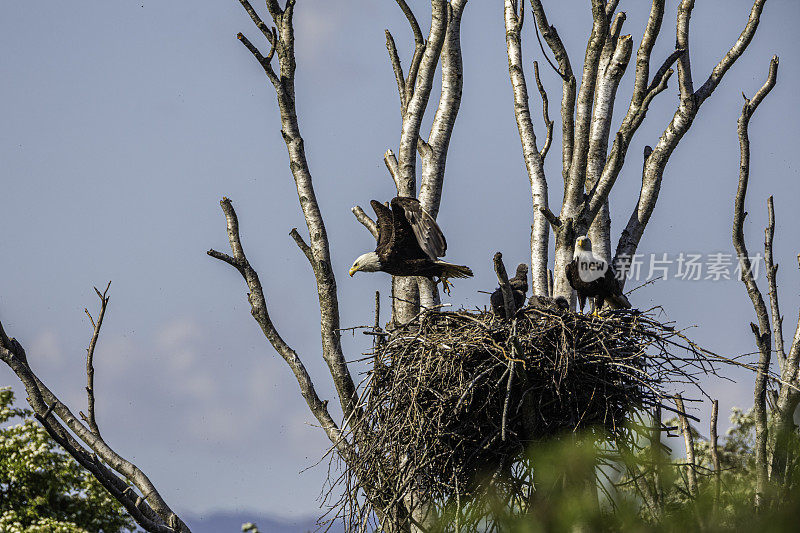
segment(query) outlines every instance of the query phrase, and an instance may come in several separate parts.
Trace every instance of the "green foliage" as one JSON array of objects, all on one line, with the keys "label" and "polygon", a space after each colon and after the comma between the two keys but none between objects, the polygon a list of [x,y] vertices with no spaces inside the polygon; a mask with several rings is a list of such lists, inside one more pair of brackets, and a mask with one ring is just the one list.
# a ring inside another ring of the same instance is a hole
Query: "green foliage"
[{"label": "green foliage", "polygon": [[[508,494],[489,490],[483,501],[470,503],[473,512],[485,515],[484,526],[467,530],[522,533],[617,532],[687,533],[697,531],[716,533],[753,530],[762,533],[797,531],[800,512],[799,470],[795,463],[782,487],[772,487],[766,499],[771,503],[760,513],[755,508],[754,418],[752,413],[734,408],[731,418],[732,426],[718,446],[720,465],[719,476],[713,471],[710,442],[693,429],[698,479],[696,495],[689,494],[686,459],[653,453],[646,438],[642,438],[639,451],[621,454],[605,445],[597,445],[597,435],[588,435],[582,438],[570,436],[543,444],[529,451],[527,464],[532,465],[530,479],[535,488],[524,507],[509,501]],[[439,527],[442,532],[462,531],[468,516],[459,515],[460,526],[455,525],[457,513],[449,506]],[[656,509],[651,509],[644,491],[657,498]],[[800,448],[793,447],[791,455],[797,458]],[[667,426],[677,426],[676,421],[666,421]]]},{"label": "green foliage", "polygon": [[[33,419],[31,411],[13,407],[14,396],[10,388],[0,388],[0,531],[7,533],[116,533],[134,530],[134,523],[124,510],[91,475],[69,456],[59,450],[45,430]],[[17,424],[12,423],[15,419],[21,419]]]}]

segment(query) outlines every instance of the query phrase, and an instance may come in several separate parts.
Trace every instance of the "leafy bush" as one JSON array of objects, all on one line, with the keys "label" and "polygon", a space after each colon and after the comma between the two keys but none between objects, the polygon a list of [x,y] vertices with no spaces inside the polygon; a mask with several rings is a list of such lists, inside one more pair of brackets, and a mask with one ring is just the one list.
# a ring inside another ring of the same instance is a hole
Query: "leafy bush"
[{"label": "leafy bush", "polygon": [[[134,530],[134,523],[121,507],[94,478],[71,457],[61,451],[43,428],[32,418],[32,411],[13,407],[14,395],[10,388],[0,388],[0,531],[7,533],[117,533]],[[19,419],[18,424],[10,423],[15,419]]]}]

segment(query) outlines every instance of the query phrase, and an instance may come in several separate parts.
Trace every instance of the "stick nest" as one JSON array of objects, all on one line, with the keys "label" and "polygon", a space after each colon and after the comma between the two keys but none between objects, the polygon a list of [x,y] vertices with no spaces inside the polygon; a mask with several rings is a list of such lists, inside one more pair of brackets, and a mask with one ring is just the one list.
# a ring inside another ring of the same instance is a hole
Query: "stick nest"
[{"label": "stick nest", "polygon": [[534,443],[579,430],[603,428],[607,438],[631,440],[631,411],[661,404],[669,383],[695,383],[694,375],[714,370],[705,354],[672,326],[660,323],[651,315],[629,310],[613,311],[601,318],[559,309],[528,307],[520,309],[513,319],[501,319],[488,312],[426,312],[391,334],[377,334],[369,377],[361,391],[362,416],[350,435],[358,450],[356,463],[347,465],[345,498],[351,507],[366,494],[369,501],[391,508],[412,484],[418,496],[425,501],[444,503],[473,495],[483,481],[503,469],[507,470]]}]

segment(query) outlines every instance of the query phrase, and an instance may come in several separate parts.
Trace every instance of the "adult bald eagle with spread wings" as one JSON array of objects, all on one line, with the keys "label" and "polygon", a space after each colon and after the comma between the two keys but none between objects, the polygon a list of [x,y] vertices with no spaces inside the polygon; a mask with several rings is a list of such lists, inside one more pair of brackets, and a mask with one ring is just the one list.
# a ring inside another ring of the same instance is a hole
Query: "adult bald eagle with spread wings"
[{"label": "adult bald eagle with spread wings", "polygon": [[572,288],[576,290],[581,311],[583,311],[587,297],[592,297],[592,315],[598,315],[604,303],[611,309],[632,308],[626,296],[622,293],[620,285],[610,265],[592,253],[591,240],[586,236],[581,236],[576,240],[573,259],[566,267],[566,276]]},{"label": "adult bald eagle with spread wings", "polygon": [[370,202],[377,218],[378,233],[377,246],[374,252],[365,253],[356,259],[349,271],[351,278],[357,271],[372,272],[381,271],[396,276],[424,276],[442,282],[444,290],[449,294],[448,278],[464,278],[473,276],[471,269],[465,266],[445,262],[437,259],[444,256],[447,248],[445,237],[433,217],[424,210],[417,199],[409,197],[396,197],[390,201],[390,208],[375,200]]}]

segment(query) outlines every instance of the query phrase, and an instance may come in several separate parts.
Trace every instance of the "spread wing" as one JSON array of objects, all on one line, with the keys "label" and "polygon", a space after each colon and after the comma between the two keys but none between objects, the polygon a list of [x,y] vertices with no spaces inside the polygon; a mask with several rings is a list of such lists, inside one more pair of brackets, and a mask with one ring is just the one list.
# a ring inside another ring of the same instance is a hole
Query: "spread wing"
[{"label": "spread wing", "polygon": [[395,197],[391,202],[392,209],[394,214],[397,231],[397,218],[402,217],[408,222],[419,246],[431,260],[435,261],[439,257],[444,257],[447,246],[444,235],[436,222],[422,207],[418,199],[406,197]]},{"label": "spread wing", "polygon": [[394,228],[392,211],[388,207],[373,199],[370,203],[377,217],[378,235],[376,252],[380,255],[391,246],[394,235]]},{"label": "spread wing", "polygon": [[609,295],[616,296],[622,294],[620,284],[612,268],[609,266],[605,273],[603,280],[603,284],[604,288]]},{"label": "spread wing", "polygon": [[567,264],[565,269],[565,273],[568,280],[572,288],[577,290],[578,281],[576,262],[574,260]]}]

